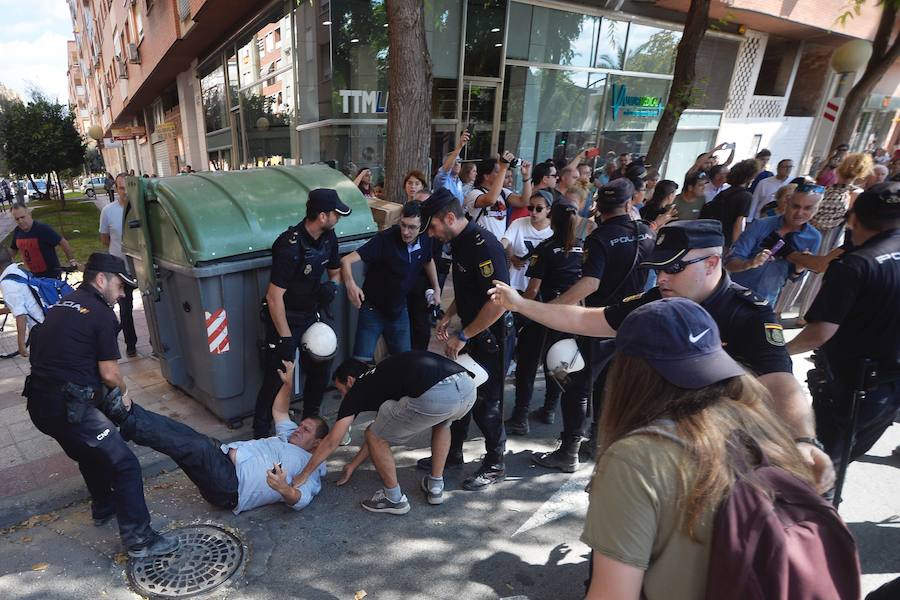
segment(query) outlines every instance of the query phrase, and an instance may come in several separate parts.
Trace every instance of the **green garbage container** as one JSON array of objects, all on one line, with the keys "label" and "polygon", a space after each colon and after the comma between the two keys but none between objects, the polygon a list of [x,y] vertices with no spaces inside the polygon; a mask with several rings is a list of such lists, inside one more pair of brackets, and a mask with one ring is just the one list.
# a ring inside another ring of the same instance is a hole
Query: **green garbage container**
[{"label": "green garbage container", "polygon": [[[153,346],[166,379],[234,426],[253,412],[262,377],[261,349],[265,340],[260,307],[268,286],[272,244],[280,233],[304,218],[308,191],[321,187],[334,189],[353,212],[340,220],[335,229],[342,255],[355,250],[378,230],[366,201],[352,181],[339,172],[323,165],[309,165],[222,172],[204,172],[152,180],[130,177],[127,183],[129,203],[124,219],[123,248],[138,279]],[[324,319],[333,325],[339,340],[338,361],[352,352],[357,312],[341,292],[330,308],[334,320]]]}]

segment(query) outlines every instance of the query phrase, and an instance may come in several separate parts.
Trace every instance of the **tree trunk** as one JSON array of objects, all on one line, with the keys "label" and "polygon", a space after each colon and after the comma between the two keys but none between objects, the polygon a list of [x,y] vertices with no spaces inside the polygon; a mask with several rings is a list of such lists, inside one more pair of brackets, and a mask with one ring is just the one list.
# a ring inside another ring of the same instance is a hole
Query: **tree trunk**
[{"label": "tree trunk", "polygon": [[417,169],[427,173],[431,133],[432,64],[426,43],[423,3],[417,0],[387,0],[387,11],[389,27],[389,85],[387,143],[385,173],[385,198],[397,202],[405,202],[406,198],[403,186],[403,179],[410,170]]},{"label": "tree trunk", "polygon": [[63,211],[66,207],[66,200],[64,190],[63,182],[58,172],[55,172],[57,189],[58,189],[59,197],[61,204],[61,208]]},{"label": "tree trunk", "polygon": [[889,40],[897,23],[897,2],[886,0],[877,31],[873,43],[873,52],[860,79],[851,89],[843,101],[839,117],[835,126],[831,146],[832,155],[839,144],[850,142],[865,102],[876,85],[900,56],[900,33],[891,45]]},{"label": "tree trunk", "polygon": [[673,140],[681,114],[691,105],[695,79],[695,64],[700,45],[709,26],[709,13],[711,0],[691,0],[691,2],[682,36],[678,46],[674,72],[668,99],[655,132],[645,161],[658,170]]}]

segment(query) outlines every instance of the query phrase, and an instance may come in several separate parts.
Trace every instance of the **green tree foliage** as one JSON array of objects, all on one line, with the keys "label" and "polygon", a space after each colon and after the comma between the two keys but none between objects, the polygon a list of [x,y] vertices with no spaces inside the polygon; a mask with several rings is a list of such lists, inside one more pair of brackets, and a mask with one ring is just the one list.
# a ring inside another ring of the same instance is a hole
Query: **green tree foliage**
[{"label": "green tree foliage", "polygon": [[10,102],[3,112],[4,116],[0,124],[0,140],[10,171],[30,178],[37,174],[47,174],[48,185],[52,175],[56,175],[59,197],[64,201],[61,179],[57,174],[68,169],[81,167],[86,149],[84,141],[75,128],[73,112],[68,107],[51,100],[38,91],[32,91],[29,103]]}]

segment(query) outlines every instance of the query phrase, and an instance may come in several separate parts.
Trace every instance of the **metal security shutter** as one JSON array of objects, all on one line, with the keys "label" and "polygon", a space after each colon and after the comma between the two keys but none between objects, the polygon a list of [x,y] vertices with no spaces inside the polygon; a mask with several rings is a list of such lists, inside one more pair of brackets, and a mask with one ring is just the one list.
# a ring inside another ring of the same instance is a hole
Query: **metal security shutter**
[{"label": "metal security shutter", "polygon": [[153,143],[154,158],[155,156],[156,174],[160,177],[172,176],[170,168],[168,147],[166,141]]}]

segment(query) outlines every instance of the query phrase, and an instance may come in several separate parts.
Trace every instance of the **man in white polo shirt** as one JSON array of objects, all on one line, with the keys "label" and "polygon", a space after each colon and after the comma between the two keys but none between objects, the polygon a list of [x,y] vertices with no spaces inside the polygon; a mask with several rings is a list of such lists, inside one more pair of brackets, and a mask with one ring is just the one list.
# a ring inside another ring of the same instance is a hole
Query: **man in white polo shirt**
[{"label": "man in white polo shirt", "polygon": [[[99,231],[101,243],[111,255],[121,258],[128,264],[122,249],[123,220],[125,208],[128,204],[125,173],[120,173],[115,180],[116,191],[118,195],[117,200],[106,205],[101,211]],[[119,316],[126,347],[126,356],[133,357],[137,355],[136,347],[137,337],[135,330],[133,316],[133,288],[126,286],[124,297],[118,301],[119,309]]]}]

